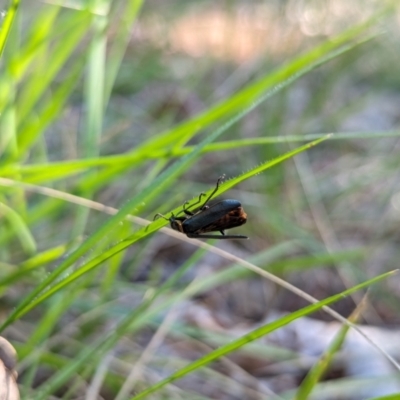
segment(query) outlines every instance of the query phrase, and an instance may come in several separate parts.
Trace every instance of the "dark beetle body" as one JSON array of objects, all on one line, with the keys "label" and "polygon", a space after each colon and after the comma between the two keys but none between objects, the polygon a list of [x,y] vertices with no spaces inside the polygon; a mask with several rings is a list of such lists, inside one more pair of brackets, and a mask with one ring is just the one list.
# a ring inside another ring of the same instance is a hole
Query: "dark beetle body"
[{"label": "dark beetle body", "polygon": [[[248,236],[238,235],[225,235],[224,230],[240,226],[246,223],[247,219],[247,215],[244,211],[239,201],[230,199],[224,200],[209,207],[208,203],[218,190],[219,186],[225,176],[223,174],[218,180],[215,189],[195,212],[188,210],[195,205],[201,203],[203,197],[206,193],[201,193],[197,202],[192,204],[189,208],[185,206],[190,202],[185,202],[182,211],[178,212],[186,215],[177,217],[173,213],[169,219],[161,214],[156,214],[154,218],[161,217],[170,222],[171,228],[184,234],[191,238],[216,239],[248,239]],[[207,232],[214,232],[219,231],[221,235],[208,234]]]},{"label": "dark beetle body", "polygon": [[[190,237],[206,237],[201,233],[216,231],[220,231],[222,235],[224,235],[224,230],[233,228],[245,224],[247,220],[247,216],[238,200],[227,199],[210,206],[205,205],[192,215],[180,217],[176,217],[172,216],[169,220],[172,229],[180,231]],[[248,238],[240,235],[236,235],[234,236],[226,236],[226,238]],[[219,236],[216,237],[224,238],[224,236]]]}]

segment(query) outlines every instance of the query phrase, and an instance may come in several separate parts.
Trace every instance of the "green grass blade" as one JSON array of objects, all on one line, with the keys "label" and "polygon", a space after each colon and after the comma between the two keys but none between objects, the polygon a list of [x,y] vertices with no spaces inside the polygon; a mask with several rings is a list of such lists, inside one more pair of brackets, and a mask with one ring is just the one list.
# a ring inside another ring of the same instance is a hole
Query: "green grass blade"
[{"label": "green grass blade", "polygon": [[64,254],[68,246],[62,245],[44,251],[40,253],[34,255],[34,256],[18,265],[18,269],[14,272],[5,276],[5,277],[0,278],[0,290],[10,285],[10,284],[28,277],[30,273],[36,269],[45,265],[58,259]]},{"label": "green grass blade", "polygon": [[42,70],[36,72],[36,76],[30,79],[21,94],[18,105],[20,121],[23,122],[39,99],[47,89],[57,74],[87,33],[87,26],[91,19],[91,15],[86,12],[79,12],[75,18],[71,27],[69,34],[63,38],[63,42],[62,46],[55,46],[55,49],[52,53],[47,66],[46,74],[42,74]]},{"label": "green grass blade", "polygon": [[9,34],[16,16],[20,2],[20,0],[12,0],[12,2],[10,6],[7,11],[0,30],[0,56],[3,54],[4,48],[6,44],[7,38]]},{"label": "green grass blade", "polygon": [[303,75],[326,62],[375,37],[375,35],[360,39],[354,43],[351,42],[364,33],[375,19],[372,19],[341,34],[331,40],[327,41],[308,52],[296,58],[280,68],[248,86],[226,100],[214,106],[205,112],[171,130],[150,139],[143,147],[151,146],[160,147],[164,147],[173,143],[177,140],[183,141],[182,136],[186,141],[202,128],[229,114],[240,111],[242,108],[247,106],[265,92],[270,90],[273,94],[281,90]]},{"label": "green grass blade", "polygon": [[[343,344],[350,327],[347,325],[343,325],[330,344],[328,348],[310,370],[299,386],[294,400],[307,400],[314,387],[319,382],[331,363],[335,354],[339,351]],[[351,323],[355,324],[359,318],[363,308],[365,308],[365,301],[362,301],[357,308],[348,319]]]},{"label": "green grass blade", "polygon": [[[88,157],[98,156],[100,137],[103,126],[104,113],[103,100],[104,92],[105,66],[107,41],[106,28],[108,20],[108,6],[106,6],[102,15],[94,15],[92,22],[93,36],[88,51],[88,57],[87,72],[85,78],[85,103],[87,107],[85,125],[83,135],[84,154]],[[96,0],[93,5],[94,8],[97,2],[100,7],[101,1]]]},{"label": "green grass blade", "polygon": [[36,243],[29,229],[25,223],[23,218],[14,210],[5,204],[0,202],[0,212],[9,222],[15,233],[19,239],[22,247],[27,254],[34,254],[37,248]]},{"label": "green grass blade", "polygon": [[[53,35],[54,24],[61,8],[57,6],[53,6],[37,16],[33,25],[29,32],[26,44],[22,45],[20,51],[13,55],[8,65],[8,69],[15,82],[19,82],[27,71],[39,50],[47,43],[47,39]],[[57,28],[57,32],[61,33],[59,29],[59,25]]]},{"label": "green grass blade", "polygon": [[[40,138],[44,131],[61,113],[77,82],[82,72],[83,63],[83,59],[77,60],[71,68],[69,73],[58,87],[54,89],[50,100],[44,104],[38,112],[31,116],[27,117],[26,121],[21,128],[23,132],[18,139],[18,157],[20,157],[28,151],[38,138]],[[47,169],[47,173],[51,173],[51,169]],[[14,164],[21,167],[21,164]]]},{"label": "green grass blade", "polygon": [[[198,144],[192,152],[176,162],[155,179],[152,184],[148,186],[121,208],[118,213],[111,218],[62,262],[58,268],[54,271],[24,299],[0,328],[0,331],[13,321],[17,315],[24,315],[24,311],[38,294],[46,288],[61,274],[83,255],[94,246],[118,224],[123,219],[137,207],[142,203],[159,194],[180,174],[184,172],[187,168],[196,158],[201,152],[205,146],[215,140],[246,113],[257,106],[264,98],[260,98],[257,102],[211,134]],[[115,246],[118,250],[110,255],[110,251],[106,252],[107,257],[101,256],[101,262],[120,251],[124,249],[119,246]],[[142,237],[151,233],[148,229],[146,233],[135,237],[134,241],[131,240],[130,244]],[[308,148],[311,144],[302,147]],[[157,224],[161,223],[158,220]]]},{"label": "green grass blade", "polygon": [[142,7],[144,0],[131,0],[125,4],[123,10],[119,16],[119,29],[109,51],[110,56],[106,66],[104,98],[104,107],[107,106],[116,77],[131,36],[131,29]]},{"label": "green grass blade", "polygon": [[[168,223],[164,220],[160,219],[141,229],[134,234],[124,240],[83,265],[76,271],[72,273],[55,285],[48,289],[41,295],[38,294],[47,287],[70,265],[71,259],[75,261],[70,255],[40,286],[40,291],[34,290],[14,311],[5,322],[2,327],[3,330],[10,323],[38,305],[51,296],[92,270],[111,257],[117,254],[141,239],[149,235]],[[240,182],[253,176],[306,150],[328,138],[328,136],[300,147],[285,154],[275,159],[262,164],[248,172],[226,182],[222,185],[216,193],[216,197],[226,191]],[[86,247],[89,240],[90,240],[90,247],[96,243],[90,239],[82,245],[72,256],[76,253],[80,254],[81,251],[86,251]],[[175,215],[182,209],[180,207],[172,211]],[[197,197],[188,203],[188,206],[197,201]],[[206,196],[210,195],[214,189],[206,192]],[[97,232],[92,238],[98,235]],[[115,218],[111,218],[109,223]]]},{"label": "green grass blade", "polygon": [[[37,183],[61,179],[78,173],[87,171],[92,168],[101,167],[111,167],[117,165],[131,165],[139,161],[143,162],[147,160],[164,159],[167,157],[180,157],[193,151],[194,146],[187,146],[173,151],[160,149],[139,158],[137,154],[126,154],[106,156],[75,160],[70,160],[37,164],[24,165],[18,164],[10,164],[0,168],[0,174],[3,176],[15,176],[15,174],[21,174],[21,178],[24,182]],[[253,138],[219,142],[210,144],[200,153],[204,154],[241,148],[248,146],[255,146],[282,143],[288,143],[305,142],[326,137],[327,133],[321,134],[293,135]],[[331,133],[330,140],[373,139],[396,137],[400,137],[400,131],[374,132],[369,132]]]},{"label": "green grass blade", "polygon": [[[282,90],[298,79],[317,67],[354,48],[359,45],[368,41],[377,36],[371,35],[355,41],[370,25],[372,20],[349,30],[333,39],[324,43],[273,72],[269,73],[259,80],[249,85],[228,99],[210,108],[206,111],[172,129],[152,137],[140,146],[136,147],[132,152],[140,161],[147,153],[152,153],[157,149],[179,150],[181,146],[189,140],[202,129],[207,127],[219,120],[233,115],[254,102],[264,93],[263,98],[268,98]],[[117,166],[109,170],[95,174],[93,185],[102,185],[116,175],[122,172],[128,166]]]},{"label": "green grass blade", "polygon": [[[360,284],[337,295],[328,298],[320,302],[311,305],[271,323],[261,327],[237,340],[222,347],[177,372],[166,379],[153,386],[132,399],[137,399],[142,398],[171,382],[177,380],[190,372],[234,351],[255,340],[279,328],[288,324],[297,318],[308,315],[320,309],[325,306],[337,301],[354,292],[386,278],[392,275],[396,271],[391,271]],[[108,337],[100,339],[91,346],[86,348],[68,365],[63,369],[57,373],[47,382],[41,387],[35,400],[41,400],[46,399],[48,395],[70,379],[70,377],[78,371],[90,360],[92,362],[111,348],[132,324],[132,320],[137,315],[134,311],[132,315],[128,315],[114,330]]]},{"label": "green grass blade", "polygon": [[375,397],[368,400],[398,400],[400,397],[400,392],[395,394],[385,396]]},{"label": "green grass blade", "polygon": [[223,346],[192,363],[135,396],[130,400],[138,400],[146,397],[150,394],[155,392],[159,389],[206,365],[239,349],[247,344],[252,342],[288,324],[299,318],[310,314],[328,305],[333,303],[354,292],[367,287],[382,280],[387,278],[394,273],[391,271],[355,286],[339,294],[330,297],[317,303],[308,306],[302,309],[292,313],[273,322],[265,325],[238,339],[228,344]]}]

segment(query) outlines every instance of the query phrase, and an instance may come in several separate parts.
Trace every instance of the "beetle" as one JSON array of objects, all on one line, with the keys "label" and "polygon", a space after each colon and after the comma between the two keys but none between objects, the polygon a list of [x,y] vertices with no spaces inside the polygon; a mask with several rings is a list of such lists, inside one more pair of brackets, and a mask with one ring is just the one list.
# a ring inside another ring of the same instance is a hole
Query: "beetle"
[{"label": "beetle", "polygon": [[[190,211],[186,206],[188,202],[184,203],[182,211],[186,216],[176,216],[172,213],[170,218],[167,218],[161,214],[157,214],[154,218],[161,217],[169,221],[171,228],[180,232],[191,238],[195,238],[206,239],[210,238],[219,239],[248,239],[248,237],[243,235],[225,235],[224,230],[233,228],[245,224],[247,220],[247,215],[244,210],[239,201],[231,199],[223,200],[213,205],[209,206],[208,204],[211,199],[218,190],[220,184],[224,177],[223,174],[218,180],[214,190],[203,204],[196,212]],[[201,202],[202,197],[206,194],[201,193],[197,202],[192,205],[193,206]],[[221,235],[206,234],[208,232],[214,232],[219,231]]]}]

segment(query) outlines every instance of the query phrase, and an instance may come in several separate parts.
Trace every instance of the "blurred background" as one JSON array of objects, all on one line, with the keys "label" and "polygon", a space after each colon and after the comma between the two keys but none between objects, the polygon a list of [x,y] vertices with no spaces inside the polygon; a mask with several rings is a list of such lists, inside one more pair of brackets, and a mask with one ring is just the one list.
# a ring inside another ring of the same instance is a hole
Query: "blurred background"
[{"label": "blurred background", "polygon": [[[273,273],[321,300],[380,274],[398,268],[400,209],[399,143],[400,99],[400,8],[395,1],[294,0],[282,1],[124,1],[34,0],[20,4],[2,56],[0,143],[0,259],[1,317],[2,321],[67,258],[110,219],[103,205],[118,209],[143,191],[182,154],[173,151],[192,146],[246,108],[249,103],[212,119],[212,109],[254,83],[292,64],[294,76],[301,69],[294,61],[366,22],[355,45],[314,69],[310,59],[308,72],[288,85],[285,78],[269,89],[273,95],[245,115],[219,138],[220,146],[203,152],[165,191],[138,205],[132,213],[150,219],[158,212],[166,213],[214,186],[219,176],[234,177],[326,133],[334,137],[242,183],[220,197],[239,199],[248,214],[247,224],[230,232],[250,236],[248,241],[219,241],[212,244]],[[19,352],[19,381],[22,398],[127,399],[216,348],[273,319],[307,306],[307,301],[281,287],[188,242],[157,232],[134,243],[11,323],[3,333]],[[294,399],[296,391],[338,328],[330,315],[320,311],[299,325],[258,341],[148,396],[152,399]],[[309,397],[315,399],[363,399],[400,392],[400,383],[391,364],[356,335],[336,357]],[[395,335],[400,324],[399,277],[393,276],[371,289],[359,322],[373,329],[367,333],[395,357],[400,355]],[[111,228],[58,277],[62,280],[140,229],[137,222],[124,221]],[[89,359],[84,357],[85,348],[115,332],[118,322],[137,310],[141,317],[116,335],[118,340]],[[347,318],[364,297],[361,292],[332,305],[342,315]],[[203,113],[209,117],[186,141],[179,129]],[[11,3],[1,1],[4,22]],[[175,138],[164,143],[164,131]],[[350,364],[362,353],[360,364]]]}]

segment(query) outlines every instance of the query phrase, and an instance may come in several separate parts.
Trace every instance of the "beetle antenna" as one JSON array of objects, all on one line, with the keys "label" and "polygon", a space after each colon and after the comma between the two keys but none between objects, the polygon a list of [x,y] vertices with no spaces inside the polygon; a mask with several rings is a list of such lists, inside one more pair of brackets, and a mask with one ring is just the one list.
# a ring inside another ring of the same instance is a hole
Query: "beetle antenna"
[{"label": "beetle antenna", "polygon": [[224,179],[225,178],[225,174],[224,174],[220,176],[217,181],[216,186],[214,190],[207,199],[204,203],[202,207],[203,207],[208,203],[218,190],[221,183]]},{"label": "beetle antenna", "polygon": [[158,213],[154,216],[153,221],[154,221],[160,217],[168,221],[170,220],[163,215],[159,213]]}]

